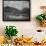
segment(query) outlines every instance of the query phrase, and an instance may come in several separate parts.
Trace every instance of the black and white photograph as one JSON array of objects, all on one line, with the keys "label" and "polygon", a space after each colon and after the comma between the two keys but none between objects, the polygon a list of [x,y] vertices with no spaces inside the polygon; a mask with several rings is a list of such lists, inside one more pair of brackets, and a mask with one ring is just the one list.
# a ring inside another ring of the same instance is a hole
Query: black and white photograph
[{"label": "black and white photograph", "polygon": [[7,0],[2,1],[4,2],[3,7],[3,21],[30,21],[30,1],[28,0],[24,0],[26,1],[22,0],[12,0],[14,1],[10,0],[11,1]]},{"label": "black and white photograph", "polygon": [[29,0],[3,0],[6,1],[31,1]]}]

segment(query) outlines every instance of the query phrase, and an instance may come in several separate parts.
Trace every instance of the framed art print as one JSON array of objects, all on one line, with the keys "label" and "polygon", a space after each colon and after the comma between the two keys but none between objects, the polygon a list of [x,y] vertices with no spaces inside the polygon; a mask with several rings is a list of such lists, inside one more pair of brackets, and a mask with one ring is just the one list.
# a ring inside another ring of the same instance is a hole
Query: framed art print
[{"label": "framed art print", "polygon": [[3,21],[30,21],[30,0],[3,0]]}]

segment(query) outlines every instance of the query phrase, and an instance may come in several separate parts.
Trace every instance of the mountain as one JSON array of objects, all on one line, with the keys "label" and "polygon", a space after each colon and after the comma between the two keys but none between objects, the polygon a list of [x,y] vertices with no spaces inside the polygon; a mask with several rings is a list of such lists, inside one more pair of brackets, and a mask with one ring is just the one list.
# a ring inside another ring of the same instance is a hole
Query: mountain
[{"label": "mountain", "polygon": [[7,6],[8,7],[4,7],[4,12],[8,13],[17,14],[29,14],[30,10],[29,8],[24,8],[21,10],[19,10],[16,8],[11,7]]},{"label": "mountain", "polygon": [[4,12],[9,13],[16,14],[20,14],[22,12],[16,8],[11,7],[7,6],[8,7],[4,7]]},{"label": "mountain", "polygon": [[29,8],[25,8],[22,10],[22,14],[23,13],[29,14],[30,10]]},{"label": "mountain", "polygon": [[4,7],[3,11],[4,9],[4,20],[28,20],[29,16],[29,11],[30,13],[29,8],[24,8],[21,10],[19,10],[19,9],[7,6],[8,7]]}]

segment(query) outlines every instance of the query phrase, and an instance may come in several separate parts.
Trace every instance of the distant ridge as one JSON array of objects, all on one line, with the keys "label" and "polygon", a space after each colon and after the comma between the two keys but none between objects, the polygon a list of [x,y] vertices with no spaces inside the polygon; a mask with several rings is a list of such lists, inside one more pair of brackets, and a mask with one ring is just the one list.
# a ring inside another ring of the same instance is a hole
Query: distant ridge
[{"label": "distant ridge", "polygon": [[4,16],[3,20],[6,21],[16,21],[14,20],[21,21],[25,21],[29,20],[29,14],[30,16],[29,12],[30,14],[30,9],[28,8],[24,8],[21,10],[19,10],[19,9],[7,6],[8,7],[4,7],[3,11],[4,9]]},{"label": "distant ridge", "polygon": [[25,14],[23,13],[29,14],[30,10],[29,8],[25,8],[21,10],[19,10],[16,8],[11,7],[7,6],[8,7],[4,7],[4,12],[16,14]]}]

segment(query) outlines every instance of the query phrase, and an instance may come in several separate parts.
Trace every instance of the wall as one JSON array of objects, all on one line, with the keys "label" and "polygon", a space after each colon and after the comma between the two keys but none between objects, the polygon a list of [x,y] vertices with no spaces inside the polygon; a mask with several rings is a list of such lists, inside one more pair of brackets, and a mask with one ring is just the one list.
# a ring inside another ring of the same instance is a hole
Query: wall
[{"label": "wall", "polygon": [[3,16],[2,11],[3,11],[2,6],[2,0],[0,0],[0,36],[3,32],[4,33],[5,26],[8,25],[12,25],[16,26],[16,27],[18,30],[19,31],[18,36],[21,36],[23,34],[25,36],[32,36],[30,35],[34,33],[31,32],[36,32],[37,29],[41,29],[46,30],[46,28],[40,27],[37,22],[35,18],[36,15],[41,13],[40,6],[45,5],[46,5],[46,0],[31,0],[31,21],[23,22],[19,21],[21,22],[15,22],[17,21],[13,22],[8,21],[10,22],[3,22],[2,19],[2,14]]}]

